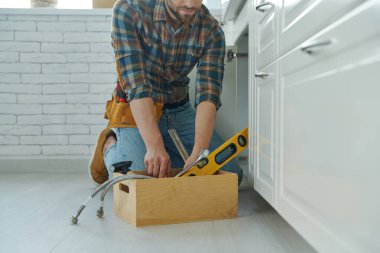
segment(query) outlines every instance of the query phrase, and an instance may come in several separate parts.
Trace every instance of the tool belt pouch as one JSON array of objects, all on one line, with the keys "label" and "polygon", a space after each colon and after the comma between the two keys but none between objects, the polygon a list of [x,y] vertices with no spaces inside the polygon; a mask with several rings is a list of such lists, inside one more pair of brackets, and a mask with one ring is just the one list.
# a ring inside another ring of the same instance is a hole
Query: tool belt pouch
[{"label": "tool belt pouch", "polygon": [[[111,100],[107,100],[105,115],[104,113],[104,118],[109,120],[108,125],[109,128],[136,128],[137,126],[132,113],[129,102],[119,101],[119,96],[114,95]],[[163,104],[161,103],[154,104],[155,113],[155,117],[158,123],[160,116],[161,118],[162,112]]]},{"label": "tool belt pouch", "polygon": [[[125,128],[127,127],[132,128],[136,128],[137,126],[132,113],[129,103],[125,100],[120,101],[119,97],[115,91],[111,100],[107,101],[106,107],[106,111],[104,115],[104,118],[109,120],[108,125],[109,128]],[[154,106],[155,115],[157,123],[162,114],[163,107],[163,103],[155,103]],[[116,60],[116,69],[119,81],[122,81],[122,77],[120,69]]]}]

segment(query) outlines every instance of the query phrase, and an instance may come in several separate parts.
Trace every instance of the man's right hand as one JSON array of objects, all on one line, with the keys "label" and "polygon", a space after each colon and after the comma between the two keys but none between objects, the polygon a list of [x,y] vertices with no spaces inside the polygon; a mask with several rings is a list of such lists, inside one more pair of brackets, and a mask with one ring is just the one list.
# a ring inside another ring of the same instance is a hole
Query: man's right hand
[{"label": "man's right hand", "polygon": [[157,122],[155,115],[155,112],[153,104],[153,100],[150,98],[143,98],[139,99],[135,99],[130,102],[132,113],[137,126],[140,133],[146,146],[147,152],[145,155],[144,162],[146,170],[148,175],[155,177],[166,177],[170,170],[170,159],[165,149],[163,141]]},{"label": "man's right hand", "polygon": [[155,147],[148,147],[147,150],[144,161],[145,167],[147,171],[147,175],[155,177],[167,177],[169,173],[171,165],[170,164],[170,158],[163,145],[160,147],[159,145]]}]

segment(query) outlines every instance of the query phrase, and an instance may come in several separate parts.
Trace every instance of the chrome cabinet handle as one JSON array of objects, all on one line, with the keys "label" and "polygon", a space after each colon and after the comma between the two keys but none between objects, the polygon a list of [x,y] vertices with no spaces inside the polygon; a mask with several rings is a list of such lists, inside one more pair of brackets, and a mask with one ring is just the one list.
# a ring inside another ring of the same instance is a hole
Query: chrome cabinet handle
[{"label": "chrome cabinet handle", "polygon": [[300,48],[302,52],[304,52],[310,55],[324,48],[325,47],[332,45],[334,43],[333,39],[329,39],[324,41],[315,42],[306,46],[303,46]]},{"label": "chrome cabinet handle", "polygon": [[259,73],[255,73],[255,77],[258,78],[262,78],[263,79],[269,77],[269,73],[261,72],[257,72]]},{"label": "chrome cabinet handle", "polygon": [[272,8],[274,5],[273,3],[269,2],[262,2],[256,6],[256,10],[262,12],[264,12],[268,10],[266,7],[269,6]]}]

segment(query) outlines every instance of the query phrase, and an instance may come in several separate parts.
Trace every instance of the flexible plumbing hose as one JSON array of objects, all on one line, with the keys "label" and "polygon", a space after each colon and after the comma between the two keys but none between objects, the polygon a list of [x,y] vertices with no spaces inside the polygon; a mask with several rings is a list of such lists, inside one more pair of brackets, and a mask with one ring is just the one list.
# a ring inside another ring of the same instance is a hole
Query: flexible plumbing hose
[{"label": "flexible plumbing hose", "polygon": [[[108,180],[96,188],[84,201],[80,207],[77,211],[75,215],[71,217],[71,223],[73,224],[77,224],[78,222],[78,218],[87,205],[98,193],[106,188],[108,189],[104,192],[107,192],[110,187],[106,187],[112,184],[111,186],[115,184],[114,181],[123,178],[122,180],[116,182],[131,179],[150,178],[152,178],[151,177],[140,175],[133,174],[131,175],[122,175],[112,179]],[[105,195],[103,192],[102,196]],[[103,196],[103,200],[104,202],[104,198]],[[97,215],[100,217],[102,216]]]},{"label": "flexible plumbing hose", "polygon": [[78,218],[87,205],[92,199],[93,198],[102,190],[110,183],[112,182],[112,178],[111,180],[108,180],[96,188],[84,201],[74,216],[71,217],[71,220],[72,224],[77,224],[78,220]]}]

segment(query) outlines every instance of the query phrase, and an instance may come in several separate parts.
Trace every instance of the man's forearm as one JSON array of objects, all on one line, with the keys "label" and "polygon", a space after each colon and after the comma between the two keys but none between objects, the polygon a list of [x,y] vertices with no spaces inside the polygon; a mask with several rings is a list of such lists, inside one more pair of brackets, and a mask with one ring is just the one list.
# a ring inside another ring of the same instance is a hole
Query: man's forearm
[{"label": "man's forearm", "polygon": [[214,128],[215,123],[216,111],[216,105],[211,102],[205,101],[200,103],[197,107],[195,126],[195,140],[193,150],[191,154],[198,155],[201,150],[208,148],[210,143]]},{"label": "man's forearm", "polygon": [[157,177],[165,177],[167,176],[171,166],[170,163],[170,158],[166,151],[156,118],[153,102],[152,98],[142,98],[138,99],[135,99],[130,102],[133,115],[140,133],[146,146],[147,151],[144,157],[144,163],[147,175]]},{"label": "man's forearm", "polygon": [[135,99],[130,102],[132,113],[137,126],[140,133],[147,148],[158,145],[163,145],[163,142],[161,134],[159,130],[155,114],[155,111],[153,101],[151,98],[143,98],[139,99]]}]

